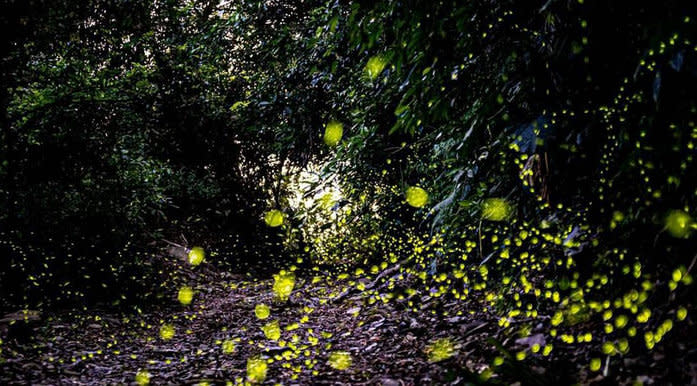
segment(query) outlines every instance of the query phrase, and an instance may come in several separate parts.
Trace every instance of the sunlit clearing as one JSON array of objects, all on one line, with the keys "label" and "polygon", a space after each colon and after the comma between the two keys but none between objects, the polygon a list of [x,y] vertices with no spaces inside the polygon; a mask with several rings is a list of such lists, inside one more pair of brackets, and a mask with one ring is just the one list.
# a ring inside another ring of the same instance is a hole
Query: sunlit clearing
[{"label": "sunlit clearing", "polygon": [[159,332],[160,336],[163,340],[168,340],[172,338],[175,334],[175,328],[170,324],[166,324],[161,327]]},{"label": "sunlit clearing", "polygon": [[295,283],[295,273],[289,272],[283,270],[278,274],[273,275],[274,280],[273,289],[274,294],[279,300],[284,301],[288,299],[294,287]]},{"label": "sunlit clearing", "polygon": [[445,360],[451,357],[455,354],[456,348],[452,341],[448,338],[442,338],[437,340],[432,343],[426,348],[426,352],[428,356],[430,362],[437,362]]},{"label": "sunlit clearing", "polygon": [[665,223],[666,228],[670,234],[674,237],[679,238],[685,238],[689,237],[695,225],[691,218],[688,214],[681,210],[672,210],[666,218]]},{"label": "sunlit clearing", "polygon": [[260,383],[264,381],[266,377],[267,373],[268,366],[265,360],[258,358],[250,358],[247,362],[247,377],[250,383]]},{"label": "sunlit clearing", "polygon": [[369,59],[365,67],[365,71],[370,80],[375,80],[382,72],[386,66],[387,62],[382,56],[378,55],[379,56],[374,56]]},{"label": "sunlit clearing", "polygon": [[149,385],[151,376],[149,372],[145,370],[142,370],[138,371],[135,377],[135,382],[140,386],[142,386]]},{"label": "sunlit clearing", "polygon": [[277,320],[274,320],[261,327],[262,330],[267,339],[272,340],[277,340],[279,339],[281,335],[281,331],[279,323]]},{"label": "sunlit clearing", "polygon": [[511,212],[511,208],[507,201],[503,199],[499,198],[489,198],[484,201],[482,205],[482,217],[487,220],[496,221],[501,221],[506,220],[510,216]]},{"label": "sunlit clearing", "polygon": [[233,353],[235,349],[235,345],[233,341],[231,340],[225,340],[222,345],[222,350],[224,354],[231,354]]},{"label": "sunlit clearing", "polygon": [[324,136],[324,142],[329,146],[336,146],[340,141],[343,135],[343,123],[336,121],[330,121],[326,126]]},{"label": "sunlit clearing", "polygon": [[[324,210],[328,210],[332,208],[336,202],[340,201],[343,197],[339,183],[334,179],[328,180],[322,176],[322,171],[326,164],[315,164],[309,163],[304,169],[299,172],[291,170],[284,170],[284,174],[289,176],[288,188],[290,193],[287,197],[289,207],[296,211],[302,212],[311,211],[314,207],[319,207]],[[338,210],[332,210],[331,213],[322,213],[323,218],[335,216]]]},{"label": "sunlit clearing", "polygon": [[428,201],[429,196],[427,192],[420,187],[414,186],[408,188],[405,195],[407,203],[412,206],[418,208],[423,207]]},{"label": "sunlit clearing", "polygon": [[338,370],[344,370],[350,367],[352,363],[352,359],[350,354],[345,351],[335,351],[330,354],[328,362],[331,367]]},{"label": "sunlit clearing", "polygon": [[177,298],[182,305],[189,305],[192,301],[194,293],[193,289],[188,286],[184,286],[179,289]]},{"label": "sunlit clearing", "polygon": [[270,314],[270,309],[267,305],[263,304],[257,304],[255,308],[255,314],[258,319],[267,319]]},{"label": "sunlit clearing", "polygon": [[205,252],[203,248],[199,247],[194,247],[189,251],[188,256],[188,261],[191,265],[196,266],[202,263],[205,257]]}]

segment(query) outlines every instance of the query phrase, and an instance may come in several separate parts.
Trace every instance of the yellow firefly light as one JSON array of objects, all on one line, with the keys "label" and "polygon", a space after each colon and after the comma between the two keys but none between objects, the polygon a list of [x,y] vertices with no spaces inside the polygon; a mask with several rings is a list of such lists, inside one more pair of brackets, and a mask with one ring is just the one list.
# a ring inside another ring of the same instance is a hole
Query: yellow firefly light
[{"label": "yellow firefly light", "polygon": [[679,238],[685,238],[689,237],[694,227],[693,221],[689,215],[683,211],[679,210],[672,210],[666,218],[666,228],[670,234],[674,237]]},{"label": "yellow firefly light", "polygon": [[135,382],[140,386],[144,386],[149,385],[151,376],[148,371],[144,370],[139,370],[141,371],[138,371],[135,377]]},{"label": "yellow firefly light", "polygon": [[233,341],[231,340],[225,340],[222,345],[222,350],[224,354],[229,354],[233,353],[235,349],[235,345]]},{"label": "yellow firefly light", "polygon": [[325,128],[324,139],[325,144],[332,147],[337,145],[340,141],[343,135],[343,123],[333,120],[328,123]]},{"label": "yellow firefly light", "polygon": [[263,304],[257,304],[255,308],[255,314],[257,318],[262,320],[268,318],[270,314],[270,309],[267,305]]},{"label": "yellow firefly light", "polygon": [[161,327],[159,332],[160,336],[163,340],[168,340],[172,338],[175,334],[175,328],[170,324],[166,324]]},{"label": "yellow firefly light", "polygon": [[267,339],[272,340],[278,340],[281,335],[281,331],[278,320],[273,320],[275,321],[270,322],[263,326],[261,328]]},{"label": "yellow firefly light", "polygon": [[280,210],[274,209],[266,213],[265,217],[265,221],[268,226],[271,227],[277,227],[283,224],[284,220],[284,214]]},{"label": "yellow firefly light", "polygon": [[193,299],[194,292],[192,288],[188,286],[184,286],[179,289],[177,298],[182,305],[189,305],[192,301],[192,297]]},{"label": "yellow firefly light", "polygon": [[265,380],[267,373],[268,365],[266,361],[260,358],[250,358],[247,362],[247,377],[250,383],[261,383]]},{"label": "yellow firefly light", "polygon": [[345,351],[335,351],[330,354],[328,364],[333,368],[339,370],[344,370],[350,367],[352,363],[352,359],[350,354]]},{"label": "yellow firefly light", "polygon": [[365,67],[365,72],[368,77],[371,81],[375,80],[382,72],[386,66],[387,62],[384,57],[378,55],[370,58],[367,63]]},{"label": "yellow firefly light", "polygon": [[425,190],[420,187],[412,186],[407,189],[405,194],[407,203],[413,207],[419,208],[424,206],[428,202],[428,198],[429,198],[428,194]]},{"label": "yellow firefly light", "polygon": [[484,201],[482,205],[482,217],[487,220],[494,221],[502,221],[506,219],[510,216],[511,212],[511,208],[507,201],[503,199],[499,198],[489,198]]},{"label": "yellow firefly light", "polygon": [[205,258],[205,252],[203,248],[199,247],[194,247],[189,251],[188,256],[188,261],[190,265],[196,266],[202,263]]},{"label": "yellow firefly light", "polygon": [[456,348],[452,341],[448,338],[442,338],[435,341],[429,345],[426,349],[430,363],[439,362],[447,359],[453,356],[456,352]]},{"label": "yellow firefly light", "polygon": [[282,271],[278,274],[273,274],[274,281],[273,288],[272,288],[275,295],[279,300],[284,301],[288,299],[294,287],[295,283],[295,274],[292,272]]}]

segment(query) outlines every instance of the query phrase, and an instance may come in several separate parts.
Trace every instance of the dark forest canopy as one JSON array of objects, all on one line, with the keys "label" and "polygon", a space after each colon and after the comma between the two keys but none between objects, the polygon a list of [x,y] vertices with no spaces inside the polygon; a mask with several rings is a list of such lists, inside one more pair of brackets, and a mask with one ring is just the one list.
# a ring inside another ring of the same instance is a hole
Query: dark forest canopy
[{"label": "dark forest canopy", "polygon": [[[131,306],[165,303],[170,273],[159,257],[163,240],[205,246],[209,264],[254,278],[285,270],[297,272],[299,277],[321,274],[348,280],[347,290],[378,296],[378,287],[390,292],[386,299],[409,298],[408,309],[421,310],[416,293],[439,300],[428,312],[447,315],[449,301],[472,302],[496,315],[503,330],[543,323],[542,334],[559,345],[583,342],[584,365],[597,372],[604,358],[650,352],[665,340],[696,342],[694,333],[687,333],[695,298],[692,276],[697,250],[697,15],[682,1],[641,2],[588,0],[502,1],[251,1],[4,0],[0,16],[6,35],[2,41],[0,165],[0,310]],[[677,372],[672,382],[688,382]]]}]

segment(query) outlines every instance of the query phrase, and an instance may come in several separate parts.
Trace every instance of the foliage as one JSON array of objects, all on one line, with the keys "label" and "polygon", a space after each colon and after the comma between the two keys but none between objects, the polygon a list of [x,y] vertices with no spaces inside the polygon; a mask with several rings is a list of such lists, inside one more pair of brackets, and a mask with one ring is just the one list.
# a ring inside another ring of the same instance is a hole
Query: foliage
[{"label": "foliage", "polygon": [[[273,292],[281,302],[289,299],[301,277],[324,273],[347,285],[344,292],[331,298],[341,299],[352,291],[362,292],[369,304],[394,301],[417,313],[426,303],[432,313],[449,317],[448,303],[467,301],[494,315],[511,338],[527,339],[534,328],[547,342],[509,347],[496,343],[507,360],[546,360],[560,344],[582,347],[589,371],[596,372],[612,358],[655,349],[694,308],[692,278],[696,216],[697,61],[695,16],[678,2],[636,4],[625,1],[352,1],[135,2],[91,0],[71,10],[68,2],[55,2],[43,12],[28,6],[2,73],[6,91],[0,195],[3,248],[11,257],[0,273],[6,286],[29,282],[45,288],[99,272],[97,283],[111,275],[143,265],[127,249],[87,262],[90,250],[105,251],[197,227],[235,234],[239,254],[274,267]],[[440,338],[429,350],[432,362],[444,362],[456,352],[455,340]],[[266,378],[267,362],[251,357],[246,368],[249,382],[261,382]],[[13,292],[7,304],[36,301],[40,296]],[[269,339],[280,339],[281,331],[276,319],[262,330]],[[349,367],[352,358],[336,351],[336,369]],[[204,262],[202,247],[188,254],[193,265]]]},{"label": "foliage", "polygon": [[[77,3],[70,1],[45,1],[7,4],[5,24],[10,26],[8,57],[2,70],[4,119],[3,118],[0,197],[0,225],[10,258],[2,260],[2,286],[6,304],[40,301],[46,293],[29,298],[15,290],[34,280],[44,284],[70,282],[69,291],[82,296],[60,296],[66,301],[100,299],[110,291],[92,294],[95,287],[110,286],[114,276],[131,275],[140,267],[144,274],[149,269],[133,258],[115,254],[125,244],[139,245],[184,229],[187,235],[196,237],[223,229],[245,243],[258,243],[258,249],[247,257],[279,253],[274,238],[258,220],[265,209],[267,193],[275,186],[280,165],[267,161],[276,144],[229,108],[244,97],[249,80],[238,60],[237,39],[228,32],[238,20],[219,13],[213,2],[186,5],[175,1],[151,2],[128,2],[96,0]],[[73,279],[75,272],[85,271],[90,278]],[[242,250],[237,251],[240,260],[246,258]]]},{"label": "foliage", "polygon": [[[402,263],[400,277],[417,277],[421,283],[409,291],[426,291],[432,297],[472,301],[484,298],[483,305],[500,315],[500,325],[524,336],[532,321],[515,328],[517,320],[534,320],[547,313],[552,317],[544,333],[564,344],[587,343],[592,354],[625,355],[631,346],[652,350],[670,329],[678,309],[689,303],[692,277],[682,281],[695,252],[687,246],[694,226],[695,186],[694,134],[695,128],[694,17],[676,4],[635,7],[624,3],[546,2],[519,4],[504,2],[409,2],[331,3],[308,14],[304,28],[265,31],[279,38],[279,52],[291,52],[286,67],[275,63],[273,72],[260,79],[253,94],[258,104],[279,96],[258,118],[277,128],[284,147],[304,151],[292,159],[303,161],[314,156],[323,161],[320,179],[301,192],[306,196],[329,194],[330,180],[338,183],[341,197],[329,213],[321,214],[322,200],[298,209],[303,228],[332,218],[326,226],[340,228],[323,238],[315,231],[300,231],[311,251],[322,250],[314,262],[354,261],[361,269],[348,263],[346,273],[357,290],[366,292],[364,274],[381,262]],[[325,148],[317,141],[327,120],[343,122],[342,140]],[[432,202],[420,210],[410,209],[401,198],[417,185]],[[391,298],[409,297],[390,279]],[[357,244],[376,235],[377,239],[365,253]],[[549,357],[554,345],[537,348],[533,354]],[[288,32],[297,34],[294,40],[283,40]],[[528,354],[521,350],[515,357],[524,360]],[[418,311],[418,301],[409,304]]]}]

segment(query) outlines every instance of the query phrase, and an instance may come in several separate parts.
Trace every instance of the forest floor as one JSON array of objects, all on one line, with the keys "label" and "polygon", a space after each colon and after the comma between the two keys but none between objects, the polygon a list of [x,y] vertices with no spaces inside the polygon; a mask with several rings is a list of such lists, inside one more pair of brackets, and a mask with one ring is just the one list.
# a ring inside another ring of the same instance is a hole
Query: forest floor
[{"label": "forest floor", "polygon": [[[29,331],[10,326],[9,334],[6,328],[0,347],[0,384],[70,385],[93,384],[145,384],[148,378],[150,384],[239,384],[247,381],[248,358],[263,358],[268,364],[264,384],[377,384],[389,386],[403,385],[491,383],[509,384],[517,380],[522,384],[557,384],[607,382],[601,373],[590,374],[574,363],[584,354],[573,349],[555,348],[556,354],[548,357],[532,356],[521,361],[503,347],[529,348],[536,344],[545,345],[544,335],[531,331],[527,338],[517,340],[498,325],[498,319],[472,302],[443,303],[422,294],[414,294],[416,307],[408,307],[409,299],[371,302],[365,291],[347,292],[348,285],[328,278],[312,281],[299,277],[289,301],[275,301],[272,290],[273,280],[246,281],[240,276],[209,269],[190,272],[188,281],[196,291],[193,302],[185,307],[177,301],[176,289],[170,304],[127,315],[97,310],[62,312],[44,315],[39,320],[16,323]],[[667,370],[654,368],[644,361],[636,364],[647,376],[623,378],[630,381],[655,379],[650,372],[658,374]],[[281,334],[279,340],[268,339],[261,327],[274,320],[279,322]],[[259,319],[254,313],[258,304],[267,304],[271,310],[269,318]],[[330,357],[336,351],[346,354],[335,356],[350,366],[340,371]],[[172,325],[174,334],[170,339],[162,339],[161,328],[164,324]],[[434,354],[432,343],[440,339],[443,344]]]}]

